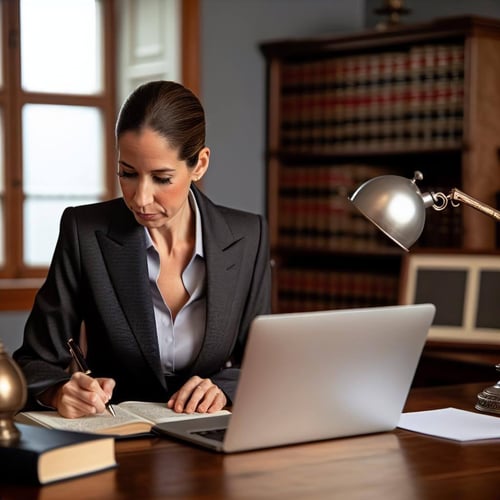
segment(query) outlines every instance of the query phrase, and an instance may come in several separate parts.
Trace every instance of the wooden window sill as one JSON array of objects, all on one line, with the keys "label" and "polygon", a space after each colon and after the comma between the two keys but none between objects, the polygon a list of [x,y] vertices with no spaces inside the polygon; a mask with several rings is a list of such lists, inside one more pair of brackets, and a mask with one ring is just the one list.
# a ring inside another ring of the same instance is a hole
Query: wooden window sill
[{"label": "wooden window sill", "polygon": [[35,279],[0,279],[0,311],[20,311],[31,310],[35,296],[38,290],[43,283],[43,279],[33,278]]}]

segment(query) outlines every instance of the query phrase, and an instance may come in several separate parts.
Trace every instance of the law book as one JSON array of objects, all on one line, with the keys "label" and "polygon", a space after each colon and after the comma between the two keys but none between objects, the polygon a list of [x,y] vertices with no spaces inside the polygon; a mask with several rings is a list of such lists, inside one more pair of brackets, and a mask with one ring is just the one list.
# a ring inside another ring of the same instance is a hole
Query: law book
[{"label": "law book", "polygon": [[112,405],[117,416],[112,416],[108,412],[72,419],[64,418],[55,411],[28,411],[18,413],[15,418],[17,422],[61,430],[118,436],[135,436],[143,434],[149,434],[154,425],[165,422],[228,414],[227,410],[211,413],[177,413],[167,407],[165,402],[149,402],[128,401]]},{"label": "law book", "polygon": [[15,424],[21,433],[20,441],[10,446],[0,446],[0,483],[34,484],[41,485],[107,470],[116,466],[115,451],[115,443],[113,437],[77,432],[70,432],[27,425]]}]

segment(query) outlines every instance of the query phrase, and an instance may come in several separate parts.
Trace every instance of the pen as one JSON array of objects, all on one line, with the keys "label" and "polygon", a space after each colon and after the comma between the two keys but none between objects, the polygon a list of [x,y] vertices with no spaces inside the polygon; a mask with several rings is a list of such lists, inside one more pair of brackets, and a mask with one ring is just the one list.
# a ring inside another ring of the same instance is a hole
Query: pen
[{"label": "pen", "polygon": [[[87,375],[91,375],[91,371],[88,367],[84,356],[81,350],[78,345],[73,338],[70,338],[67,343],[70,352],[80,371]],[[106,402],[106,408],[113,417],[117,416],[111,404]]]}]

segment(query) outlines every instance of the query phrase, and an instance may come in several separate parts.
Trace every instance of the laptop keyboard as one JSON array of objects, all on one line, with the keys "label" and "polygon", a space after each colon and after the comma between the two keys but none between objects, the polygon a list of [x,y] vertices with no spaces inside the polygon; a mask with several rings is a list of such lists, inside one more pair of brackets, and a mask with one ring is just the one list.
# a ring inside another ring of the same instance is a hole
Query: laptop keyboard
[{"label": "laptop keyboard", "polygon": [[226,431],[226,428],[222,428],[218,429],[214,429],[202,431],[193,432],[192,434],[195,434],[201,436],[205,438],[214,440],[222,442],[224,440],[224,436]]}]

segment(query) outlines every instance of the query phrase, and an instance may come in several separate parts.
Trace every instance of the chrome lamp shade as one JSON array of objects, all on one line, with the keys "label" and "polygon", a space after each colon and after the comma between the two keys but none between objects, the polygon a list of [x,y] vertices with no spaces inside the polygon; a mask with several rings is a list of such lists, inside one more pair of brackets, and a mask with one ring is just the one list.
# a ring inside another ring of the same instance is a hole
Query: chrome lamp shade
[{"label": "chrome lamp shade", "polygon": [[415,182],[424,178],[420,172],[415,172],[415,176],[412,180],[394,175],[387,175],[376,177],[365,182],[354,192],[350,199],[360,212],[390,238],[406,251],[417,241],[421,234],[425,224],[425,212],[427,208],[434,205],[436,201],[431,193],[422,194]]}]

